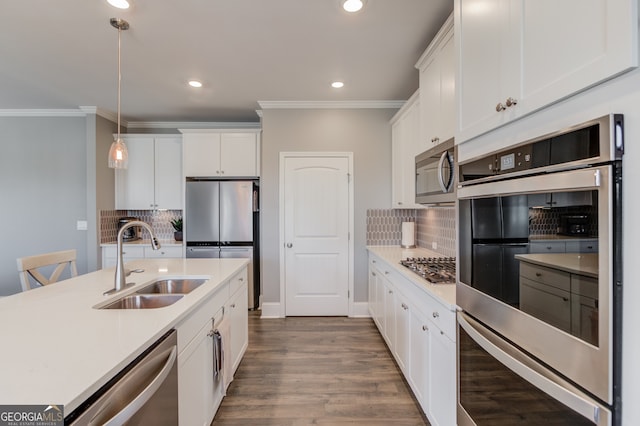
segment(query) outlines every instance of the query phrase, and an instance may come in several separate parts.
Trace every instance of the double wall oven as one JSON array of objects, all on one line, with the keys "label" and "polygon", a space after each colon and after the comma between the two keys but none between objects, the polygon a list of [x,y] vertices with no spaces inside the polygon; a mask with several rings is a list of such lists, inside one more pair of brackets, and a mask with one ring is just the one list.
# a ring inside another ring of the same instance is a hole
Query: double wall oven
[{"label": "double wall oven", "polygon": [[496,425],[583,424],[620,425],[621,307],[622,303],[621,188],[623,141],[623,116],[609,115],[558,132],[527,141],[513,148],[459,164],[458,186],[459,241],[457,301],[462,311],[458,313],[458,425]]}]

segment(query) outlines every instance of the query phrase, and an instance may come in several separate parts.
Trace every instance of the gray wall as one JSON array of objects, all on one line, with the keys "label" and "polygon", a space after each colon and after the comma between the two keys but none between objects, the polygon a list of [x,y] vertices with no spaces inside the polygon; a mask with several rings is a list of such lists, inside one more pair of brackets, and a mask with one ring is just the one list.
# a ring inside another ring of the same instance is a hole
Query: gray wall
[{"label": "gray wall", "polygon": [[78,250],[78,273],[86,272],[86,232],[76,230],[76,219],[86,219],[86,138],[85,117],[54,118],[50,117],[1,117],[0,123],[3,139],[0,160],[0,197],[2,201],[0,216],[3,243],[0,247],[0,295],[12,294],[21,290],[17,270],[16,259],[23,256],[74,248]]},{"label": "gray wall", "polygon": [[303,109],[290,110],[280,109],[263,110],[262,127],[261,204],[261,239],[263,302],[276,303],[284,299],[280,294],[279,245],[279,152],[319,152],[324,151],[353,152],[354,164],[354,252],[355,269],[354,274],[355,302],[365,302],[367,297],[366,210],[370,208],[389,208],[391,204],[391,129],[389,121],[397,109],[359,109],[355,110]]},{"label": "gray wall", "polygon": [[[77,267],[80,274],[95,270],[99,252],[97,244],[97,222],[98,208],[113,208],[113,172],[107,166],[107,155],[115,125],[109,121],[91,114],[85,116],[51,117],[0,117],[0,129],[3,135],[0,160],[0,222],[2,226],[2,243],[0,247],[0,296],[21,291],[17,270],[16,258],[20,257],[67,249],[77,249]],[[76,231],[77,220],[87,220],[88,231]]]}]

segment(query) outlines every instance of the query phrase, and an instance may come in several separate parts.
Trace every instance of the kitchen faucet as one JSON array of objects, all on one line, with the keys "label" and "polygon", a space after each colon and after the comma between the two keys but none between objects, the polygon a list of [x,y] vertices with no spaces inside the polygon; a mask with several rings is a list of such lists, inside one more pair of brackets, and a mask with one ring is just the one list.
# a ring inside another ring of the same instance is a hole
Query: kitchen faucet
[{"label": "kitchen faucet", "polygon": [[127,287],[126,281],[126,277],[134,271],[129,271],[124,268],[123,255],[123,237],[125,229],[135,226],[140,226],[144,228],[149,232],[151,239],[151,245],[154,250],[158,250],[161,246],[156,237],[150,225],[142,221],[131,221],[121,227],[117,235],[117,260],[115,274],[115,281],[114,288],[104,294],[110,294],[118,292]]}]

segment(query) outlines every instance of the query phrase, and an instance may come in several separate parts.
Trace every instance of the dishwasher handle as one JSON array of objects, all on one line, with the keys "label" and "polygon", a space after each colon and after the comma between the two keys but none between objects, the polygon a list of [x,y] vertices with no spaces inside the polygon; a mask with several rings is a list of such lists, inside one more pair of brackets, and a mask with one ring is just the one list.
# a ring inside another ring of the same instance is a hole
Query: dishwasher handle
[{"label": "dishwasher handle", "polygon": [[[161,386],[173,368],[177,357],[177,347],[173,346],[162,368],[148,385],[137,395],[131,400],[116,414],[105,422],[100,419],[100,414],[103,410],[98,410],[98,414],[91,420],[90,425],[103,425],[111,426],[122,425],[136,414]],[[118,394],[118,386],[123,390],[129,387],[140,386],[139,382],[145,380],[144,376],[140,378],[134,375],[130,381],[124,381],[115,385],[113,390]],[[109,405],[111,401],[107,401],[105,406]]]}]

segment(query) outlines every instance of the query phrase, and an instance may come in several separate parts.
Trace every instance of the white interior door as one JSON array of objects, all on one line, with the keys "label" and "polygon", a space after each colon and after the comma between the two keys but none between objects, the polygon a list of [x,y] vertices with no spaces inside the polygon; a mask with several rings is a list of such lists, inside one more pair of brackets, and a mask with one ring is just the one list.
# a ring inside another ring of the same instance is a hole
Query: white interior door
[{"label": "white interior door", "polygon": [[351,206],[350,199],[350,156],[340,156],[284,157],[281,167],[283,167],[283,203],[285,316],[338,316],[349,314],[350,264],[351,260],[349,239]]}]

